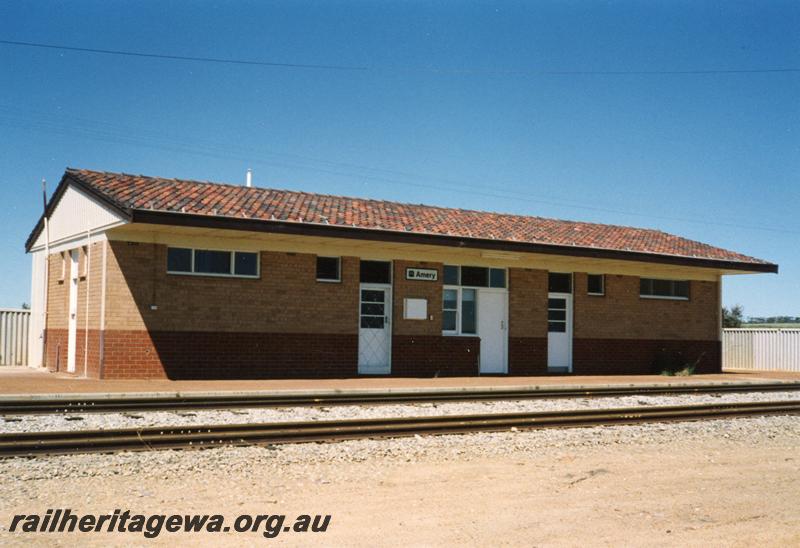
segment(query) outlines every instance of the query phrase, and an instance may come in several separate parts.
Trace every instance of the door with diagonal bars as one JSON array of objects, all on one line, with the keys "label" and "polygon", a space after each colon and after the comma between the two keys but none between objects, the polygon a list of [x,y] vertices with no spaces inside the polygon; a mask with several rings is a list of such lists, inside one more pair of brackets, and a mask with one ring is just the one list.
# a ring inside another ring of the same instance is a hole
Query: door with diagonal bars
[{"label": "door with diagonal bars", "polygon": [[360,374],[389,374],[391,370],[391,288],[383,286],[362,284],[360,288],[359,347],[359,357],[358,368]]}]

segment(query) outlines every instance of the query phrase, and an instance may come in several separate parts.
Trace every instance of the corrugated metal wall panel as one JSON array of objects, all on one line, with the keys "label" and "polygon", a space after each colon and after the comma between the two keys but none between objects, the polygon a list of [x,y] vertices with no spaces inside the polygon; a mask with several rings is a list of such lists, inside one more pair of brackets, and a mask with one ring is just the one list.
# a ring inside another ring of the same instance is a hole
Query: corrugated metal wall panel
[{"label": "corrugated metal wall panel", "polygon": [[28,333],[30,317],[30,310],[4,309],[0,309],[0,365],[15,365],[19,366],[28,364]]},{"label": "corrugated metal wall panel", "polygon": [[800,372],[800,329],[724,329],[723,334],[723,368],[762,371],[781,371]]}]

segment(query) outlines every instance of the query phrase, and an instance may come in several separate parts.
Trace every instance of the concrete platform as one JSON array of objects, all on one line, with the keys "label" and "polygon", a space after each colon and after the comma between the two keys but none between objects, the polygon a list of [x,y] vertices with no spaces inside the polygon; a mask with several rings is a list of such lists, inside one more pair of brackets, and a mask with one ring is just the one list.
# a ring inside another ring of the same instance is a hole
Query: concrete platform
[{"label": "concrete platform", "polygon": [[598,376],[474,377],[410,378],[378,377],[365,377],[338,379],[234,380],[102,380],[78,378],[71,375],[24,367],[0,367],[0,396],[31,394],[106,394],[110,395],[155,394],[207,394],[280,392],[305,393],[318,391],[329,392],[436,390],[451,391],[459,389],[542,388],[568,387],[575,389],[583,387],[677,385],[710,384],[747,384],[782,381],[792,383],[800,382],[800,373],[764,372],[729,372],[722,374],[673,377],[656,375],[636,376]]}]

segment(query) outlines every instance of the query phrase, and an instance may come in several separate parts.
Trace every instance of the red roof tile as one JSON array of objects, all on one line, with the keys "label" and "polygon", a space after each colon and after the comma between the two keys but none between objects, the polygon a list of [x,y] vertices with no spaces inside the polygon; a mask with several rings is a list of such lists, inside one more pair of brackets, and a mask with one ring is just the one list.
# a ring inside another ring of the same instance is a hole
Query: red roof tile
[{"label": "red roof tile", "polygon": [[574,247],[757,264],[771,264],[765,261],[656,230],[449,208],[282,190],[74,169],[68,169],[67,174],[122,208],[133,210],[148,210],[273,221],[289,221],[310,224],[352,226],[359,228],[537,244]]}]

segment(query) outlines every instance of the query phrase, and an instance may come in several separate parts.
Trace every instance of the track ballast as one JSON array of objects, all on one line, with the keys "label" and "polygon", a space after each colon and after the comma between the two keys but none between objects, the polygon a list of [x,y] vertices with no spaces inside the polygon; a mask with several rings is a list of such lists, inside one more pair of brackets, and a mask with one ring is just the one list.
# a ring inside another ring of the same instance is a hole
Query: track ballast
[{"label": "track ballast", "polygon": [[112,396],[94,397],[90,395],[50,397],[7,397],[0,399],[0,415],[161,411],[240,408],[398,404],[539,399],[544,398],[584,398],[647,395],[662,395],[788,391],[800,391],[800,382],[775,382],[771,383],[708,384],[687,385],[588,387],[575,388],[565,387],[533,387],[521,388],[424,390],[408,391],[400,390],[316,393],[311,395],[282,394],[278,392],[255,394],[177,394],[166,396]]},{"label": "track ballast", "polygon": [[705,420],[751,416],[800,414],[800,401],[771,401],[689,405],[539,412],[343,420],[173,427],[157,427],[105,430],[59,431],[0,434],[0,457],[29,456],[77,453],[132,451],[164,449],[211,448],[229,445],[242,445],[340,441],[352,439],[451,434],[519,429],[560,428],[675,421]]}]

